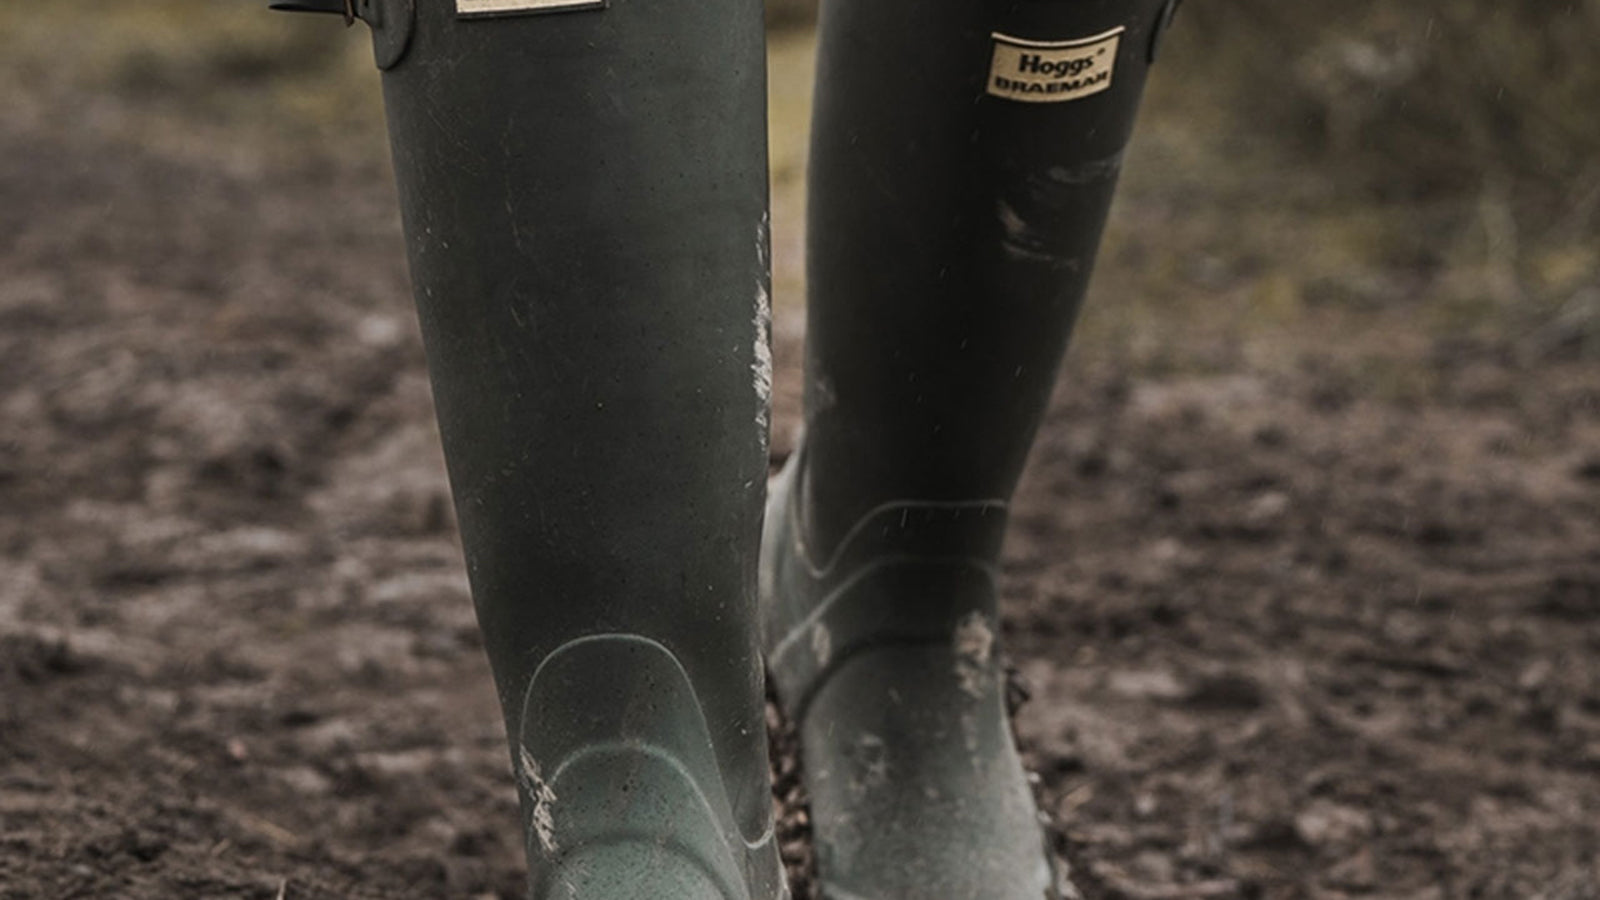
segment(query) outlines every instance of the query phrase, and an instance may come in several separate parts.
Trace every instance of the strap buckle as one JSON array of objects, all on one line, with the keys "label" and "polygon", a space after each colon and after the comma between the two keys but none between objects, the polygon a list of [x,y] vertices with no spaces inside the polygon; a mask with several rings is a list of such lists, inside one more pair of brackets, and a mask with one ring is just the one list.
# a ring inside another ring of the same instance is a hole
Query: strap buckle
[{"label": "strap buckle", "polygon": [[325,13],[341,15],[347,27],[351,26],[359,18],[356,6],[357,0],[274,0],[268,5],[271,9],[283,11]]},{"label": "strap buckle", "polygon": [[269,7],[276,10],[332,14],[342,16],[347,27],[360,20],[369,25],[372,31],[376,61],[380,69],[387,70],[397,65],[407,52],[415,26],[415,9],[417,0],[269,0]]}]

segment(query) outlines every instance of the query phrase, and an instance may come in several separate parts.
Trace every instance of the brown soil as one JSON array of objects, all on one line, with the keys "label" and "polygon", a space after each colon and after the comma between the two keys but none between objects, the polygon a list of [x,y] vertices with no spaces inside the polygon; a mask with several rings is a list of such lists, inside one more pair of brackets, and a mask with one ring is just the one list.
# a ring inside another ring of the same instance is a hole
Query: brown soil
[{"label": "brown soil", "polygon": [[[61,115],[29,106],[0,127],[0,898],[515,898],[520,888],[515,802],[500,721],[472,618],[403,265],[393,194],[382,164],[211,134],[157,141],[96,106]],[[1357,323],[1331,336],[1308,329],[1243,343],[1196,335],[1177,364],[1081,348],[1070,363],[1019,502],[1006,570],[1005,644],[1028,691],[1018,732],[1083,893],[1089,898],[1596,898],[1600,884],[1600,363],[1556,346],[1531,355],[1518,340],[1446,339]],[[792,308],[779,317],[777,452],[785,451],[796,419],[800,325]],[[1150,265],[1164,249],[1155,237],[1108,255],[1105,266]],[[1368,369],[1368,351],[1406,360],[1403,390]],[[1134,189],[1122,221],[1163,221],[1160,204]],[[786,850],[804,857],[804,819],[786,808]],[[793,754],[779,752],[780,796],[796,797]]]}]

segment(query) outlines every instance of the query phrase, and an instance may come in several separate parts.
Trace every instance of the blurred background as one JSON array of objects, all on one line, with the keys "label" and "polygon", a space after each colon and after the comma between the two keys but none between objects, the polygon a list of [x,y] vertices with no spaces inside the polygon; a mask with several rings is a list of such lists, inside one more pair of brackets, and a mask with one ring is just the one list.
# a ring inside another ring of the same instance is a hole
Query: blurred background
[{"label": "blurred background", "polygon": [[[1600,898],[1600,239],[1600,2],[1453,0],[1320,4],[1188,2],[1156,71],[1088,306],[1019,502],[1007,565],[1005,638],[1023,694],[1018,732],[1080,891],[1089,898]],[[378,86],[364,29],[226,0],[53,0],[0,5],[0,897],[513,898],[521,890],[515,808],[498,714],[473,624],[407,283]],[[770,72],[778,375],[775,457],[788,453],[798,415],[806,142],[815,7],[808,0],[771,0]],[[773,748],[785,849],[800,899],[811,896],[803,788],[782,730]]]}]

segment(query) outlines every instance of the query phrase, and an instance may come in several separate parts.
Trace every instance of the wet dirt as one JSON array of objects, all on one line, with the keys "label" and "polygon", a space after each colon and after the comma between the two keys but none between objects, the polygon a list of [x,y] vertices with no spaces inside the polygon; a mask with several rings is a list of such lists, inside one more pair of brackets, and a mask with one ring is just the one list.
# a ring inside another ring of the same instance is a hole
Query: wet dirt
[{"label": "wet dirt", "polygon": [[[0,136],[0,898],[516,898],[522,886],[511,766],[470,606],[405,273],[393,192],[381,163],[169,150],[21,115]],[[1088,898],[1598,898],[1600,883],[1600,365],[1558,353],[1530,361],[1501,341],[1417,341],[1414,362],[1429,388],[1400,398],[1377,393],[1339,350],[1307,334],[1277,345],[1270,364],[1231,354],[1202,371],[1135,367],[1089,351],[1070,360],[1014,512],[1000,647],[1016,668],[1020,740],[1080,892]],[[803,799],[792,740],[779,731],[774,764],[796,897],[810,898]],[[776,320],[775,456],[788,452],[797,416],[801,323],[791,307]]]}]

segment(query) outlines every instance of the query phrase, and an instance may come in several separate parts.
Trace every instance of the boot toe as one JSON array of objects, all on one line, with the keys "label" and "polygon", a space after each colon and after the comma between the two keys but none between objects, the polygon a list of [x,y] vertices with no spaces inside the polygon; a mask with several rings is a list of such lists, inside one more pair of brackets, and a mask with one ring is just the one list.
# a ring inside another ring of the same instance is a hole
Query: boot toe
[{"label": "boot toe", "polygon": [[969,900],[1034,900],[1054,896],[1055,864],[1047,850],[1034,799],[1004,720],[1003,700],[996,690],[977,697],[963,690],[958,676],[939,677],[953,668],[947,651],[906,648],[870,652],[843,666],[813,700],[801,729],[823,895],[836,900],[920,900],[931,897]]}]

